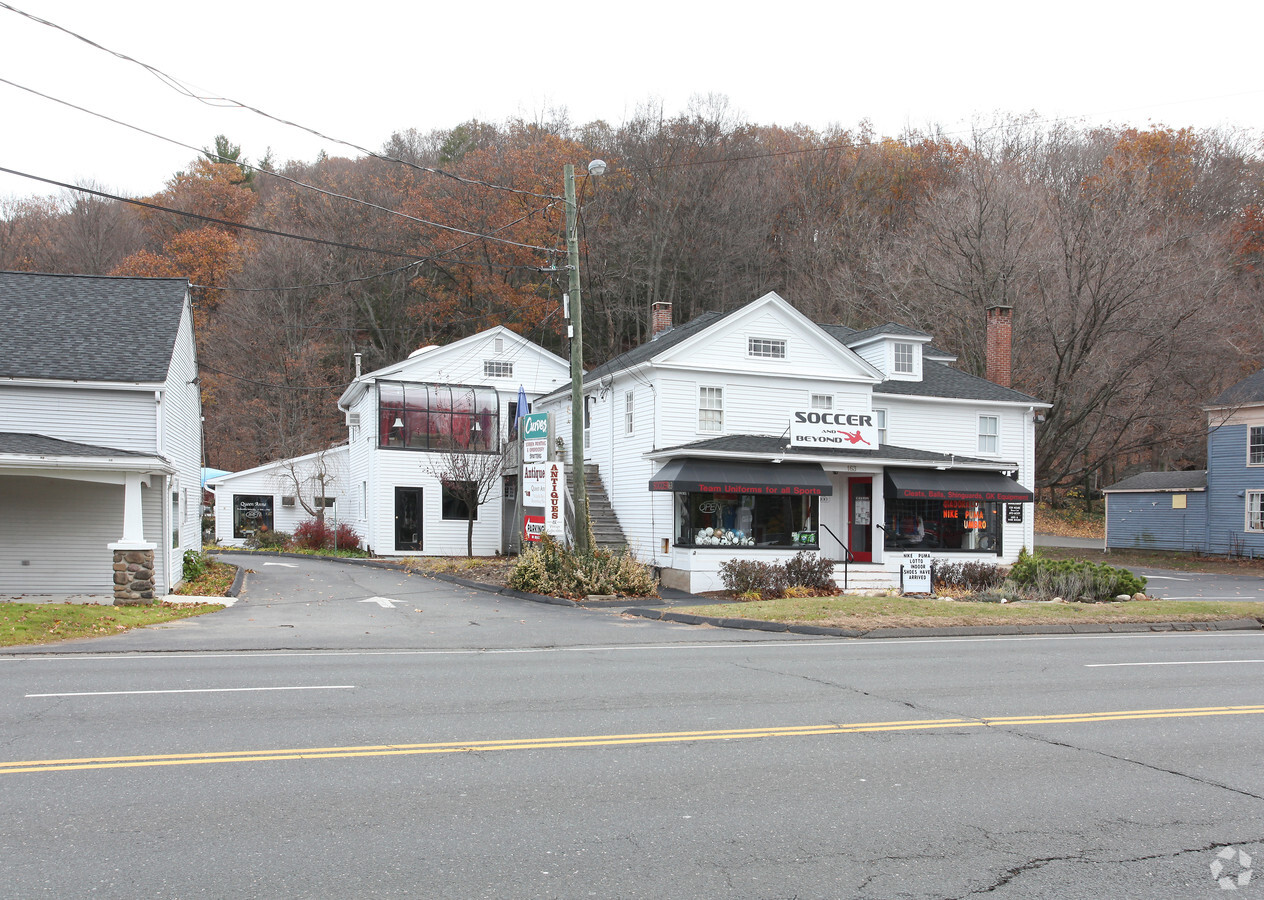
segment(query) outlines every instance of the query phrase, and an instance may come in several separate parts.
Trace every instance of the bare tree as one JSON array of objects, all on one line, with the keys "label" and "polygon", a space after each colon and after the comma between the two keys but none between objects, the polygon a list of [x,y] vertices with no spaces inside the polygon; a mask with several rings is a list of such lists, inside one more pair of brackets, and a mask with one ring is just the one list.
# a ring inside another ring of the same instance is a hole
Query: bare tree
[{"label": "bare tree", "polygon": [[283,490],[292,491],[297,503],[324,529],[326,501],[340,480],[346,477],[339,469],[328,449],[303,457],[286,459],[281,463],[277,477]]},{"label": "bare tree", "polygon": [[479,507],[487,502],[500,484],[505,463],[506,446],[499,450],[491,452],[467,452],[456,449],[431,453],[428,472],[439,480],[445,492],[464,505],[467,516],[467,556],[473,556],[473,531]]}]

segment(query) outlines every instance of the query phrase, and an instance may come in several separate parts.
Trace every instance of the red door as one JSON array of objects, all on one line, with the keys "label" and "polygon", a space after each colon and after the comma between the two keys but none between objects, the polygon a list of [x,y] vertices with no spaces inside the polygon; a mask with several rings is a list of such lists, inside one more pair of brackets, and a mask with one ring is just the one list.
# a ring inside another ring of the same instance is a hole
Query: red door
[{"label": "red door", "polygon": [[872,476],[868,477],[848,477],[848,545],[856,562],[872,562],[873,505]]}]

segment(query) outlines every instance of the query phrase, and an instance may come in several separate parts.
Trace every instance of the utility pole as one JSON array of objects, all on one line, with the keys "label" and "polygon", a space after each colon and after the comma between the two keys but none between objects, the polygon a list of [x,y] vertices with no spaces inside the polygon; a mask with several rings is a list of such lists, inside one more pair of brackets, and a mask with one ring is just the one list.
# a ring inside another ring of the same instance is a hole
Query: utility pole
[{"label": "utility pole", "polygon": [[578,214],[573,164],[565,164],[564,177],[569,280],[569,301],[571,350],[572,406],[572,437],[571,441],[573,484],[573,497],[575,508],[574,549],[576,553],[586,555],[589,551],[588,537],[590,531],[584,467],[584,419],[582,325],[582,313],[577,225]]}]

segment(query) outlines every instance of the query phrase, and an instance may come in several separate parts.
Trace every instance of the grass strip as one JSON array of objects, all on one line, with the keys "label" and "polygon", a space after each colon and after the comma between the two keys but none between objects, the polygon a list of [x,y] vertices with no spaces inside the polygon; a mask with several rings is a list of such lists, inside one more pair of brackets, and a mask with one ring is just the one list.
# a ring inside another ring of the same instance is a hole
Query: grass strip
[{"label": "grass strip", "polygon": [[149,606],[121,606],[86,604],[26,603],[0,603],[0,647],[46,644],[75,639],[120,634],[131,629],[189,617],[223,609],[221,604],[164,604]]},{"label": "grass strip", "polygon": [[934,627],[1004,625],[1131,623],[1205,621],[1252,618],[1264,621],[1264,602],[1180,601],[1132,601],[1094,604],[1019,602],[1005,604],[888,596],[847,596],[790,598],[672,608],[673,612],[721,618],[737,618],[863,630],[892,627]]}]

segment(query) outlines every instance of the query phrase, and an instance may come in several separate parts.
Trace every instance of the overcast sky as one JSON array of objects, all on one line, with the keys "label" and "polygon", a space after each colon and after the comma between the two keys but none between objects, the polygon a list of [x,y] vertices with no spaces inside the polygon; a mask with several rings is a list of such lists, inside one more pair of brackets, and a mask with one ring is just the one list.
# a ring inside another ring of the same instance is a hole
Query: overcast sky
[{"label": "overcast sky", "polygon": [[[1258,51],[1264,8],[1260,0],[1204,0],[1203,4],[1064,0],[1058,3],[972,2],[711,2],[646,0],[616,4],[393,0],[330,4],[267,0],[246,4],[193,3],[186,0],[0,0],[165,72],[207,94],[228,97],[342,140],[376,149],[397,129],[445,129],[472,118],[500,122],[509,117],[544,118],[550,109],[564,107],[575,124],[601,118],[616,126],[647,102],[660,103],[668,115],[683,112],[694,95],[723,94],[740,119],[765,124],[856,127],[865,118],[883,136],[934,123],[964,135],[974,118],[989,120],[998,112],[1026,112],[1089,123],[1237,126],[1259,134],[1264,124],[1264,97]],[[0,78],[196,147],[210,146],[216,133],[226,133],[254,161],[270,147],[277,161],[356,152],[241,109],[220,109],[182,95],[140,67],[0,6]],[[68,183],[89,181],[132,196],[152,193],[197,154],[0,83],[0,166]],[[0,172],[0,197],[54,193],[58,189]]]}]

